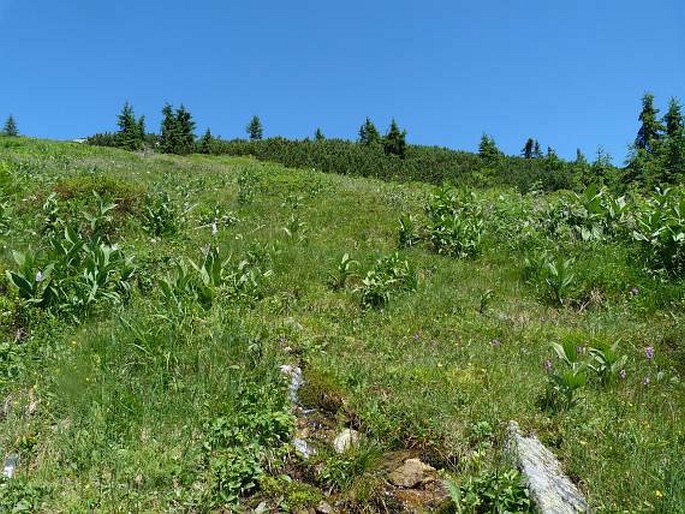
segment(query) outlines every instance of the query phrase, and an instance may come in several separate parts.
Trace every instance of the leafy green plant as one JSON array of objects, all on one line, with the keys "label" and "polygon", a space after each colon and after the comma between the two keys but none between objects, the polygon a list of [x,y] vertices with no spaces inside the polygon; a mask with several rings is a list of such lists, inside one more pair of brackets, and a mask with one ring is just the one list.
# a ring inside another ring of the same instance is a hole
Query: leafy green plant
[{"label": "leafy green plant", "polygon": [[524,261],[523,275],[524,279],[538,289],[541,295],[556,305],[564,305],[573,295],[577,280],[573,270],[575,261],[573,258],[564,259],[555,257],[546,250],[542,250],[526,257]]},{"label": "leafy green plant", "polygon": [[399,244],[400,248],[406,248],[414,246],[419,243],[421,239],[420,232],[417,220],[414,215],[409,214],[407,215],[402,215],[399,219]]},{"label": "leafy green plant", "polygon": [[433,248],[437,253],[459,258],[474,256],[480,252],[480,246],[484,233],[483,212],[473,193],[458,192],[447,186],[443,186],[433,195],[426,209],[428,220],[428,236]]},{"label": "leafy green plant", "polygon": [[349,254],[345,252],[337,266],[335,273],[329,273],[329,283],[332,289],[337,290],[344,288],[349,278],[354,276],[354,270],[359,264],[358,262],[350,258]]},{"label": "leafy green plant", "polygon": [[136,268],[117,246],[111,246],[101,242],[98,238],[87,240],[70,227],[65,227],[63,234],[60,238],[55,234],[49,238],[49,247],[44,251],[12,252],[18,269],[14,271],[8,270],[6,274],[11,284],[17,288],[20,297],[29,303],[56,313],[66,314],[76,320],[89,314],[100,305],[115,305],[124,302],[129,296]]},{"label": "leafy green plant", "polygon": [[372,269],[367,272],[359,288],[361,292],[361,302],[364,307],[378,308],[387,305],[393,293],[404,291],[415,291],[417,287],[417,273],[407,260],[400,259],[399,254],[395,254],[379,259]]},{"label": "leafy green plant", "polygon": [[682,189],[674,189],[670,188],[662,191],[658,189],[644,202],[637,207],[634,214],[636,227],[633,231],[633,237],[640,245],[652,270],[665,272],[670,275],[680,275],[685,269],[685,194]]},{"label": "leafy green plant", "polygon": [[146,194],[142,210],[143,228],[151,235],[156,237],[165,236],[171,236],[177,233],[184,220],[186,212],[182,211],[176,206],[167,192],[161,192],[153,194]]},{"label": "leafy green plant", "polygon": [[508,469],[502,470],[498,469],[493,471],[484,471],[476,475],[467,477],[462,483],[458,484],[451,480],[446,481],[454,509],[458,513],[478,514],[495,513],[500,514],[531,513],[533,510],[528,491],[519,472],[514,469]]},{"label": "leafy green plant", "polygon": [[619,378],[621,372],[625,367],[627,360],[627,355],[619,353],[619,341],[610,346],[604,344],[600,347],[588,347],[588,353],[591,359],[588,367],[596,373],[601,383],[606,384]]},{"label": "leafy green plant", "polygon": [[245,259],[235,263],[230,256],[226,258],[222,257],[217,247],[211,246],[204,253],[201,261],[196,262],[191,259],[187,259],[190,268],[182,261],[177,264],[172,274],[159,281],[160,291],[167,302],[179,307],[184,298],[189,298],[198,302],[206,308],[210,307],[218,297],[224,297],[236,301],[241,301],[249,303],[259,298],[263,291],[265,281],[274,274],[272,270],[264,271],[252,261]]},{"label": "leafy green plant", "polygon": [[587,384],[587,375],[586,371],[588,364],[581,354],[581,350],[572,339],[565,339],[561,344],[552,342],[552,348],[561,362],[561,369],[555,369],[549,360],[548,373],[549,380],[545,400],[545,405],[553,410],[560,409],[568,409],[574,406],[577,400],[575,396],[576,391]]}]

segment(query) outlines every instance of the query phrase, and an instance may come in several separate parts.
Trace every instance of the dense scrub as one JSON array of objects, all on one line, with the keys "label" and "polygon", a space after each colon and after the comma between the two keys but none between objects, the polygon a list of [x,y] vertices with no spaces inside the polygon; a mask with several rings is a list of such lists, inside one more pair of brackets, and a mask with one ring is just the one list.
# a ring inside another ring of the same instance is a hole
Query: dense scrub
[{"label": "dense scrub", "polygon": [[[233,152],[255,155],[272,144],[301,171],[249,159],[218,156],[181,157],[8,138],[0,141],[0,392],[4,405],[0,422],[0,450],[21,455],[15,478],[1,482],[0,510],[197,512],[255,508],[262,501],[285,512],[314,506],[323,498],[349,512],[384,512],[384,459],[390,451],[411,451],[445,472],[454,485],[453,494],[461,509],[489,508],[494,498],[503,505],[524,505],[516,475],[502,469],[501,441],[509,419],[534,432],[555,451],[597,512],[678,512],[685,509],[683,453],[685,242],[682,188],[623,196],[601,188],[545,194],[538,186],[490,189],[398,183],[321,173],[319,163],[305,162],[305,145],[348,157],[359,146],[337,141],[236,143]],[[325,450],[308,462],[289,444],[295,429],[282,364],[300,364],[310,385],[303,398],[326,415],[335,428],[354,427],[363,434],[359,448],[341,456]],[[451,162],[463,167],[458,184],[469,184],[468,174],[487,176],[473,155],[431,153],[411,146],[398,169],[437,170],[428,182],[442,182]],[[398,178],[379,154],[377,172],[350,164],[346,174]]]}]

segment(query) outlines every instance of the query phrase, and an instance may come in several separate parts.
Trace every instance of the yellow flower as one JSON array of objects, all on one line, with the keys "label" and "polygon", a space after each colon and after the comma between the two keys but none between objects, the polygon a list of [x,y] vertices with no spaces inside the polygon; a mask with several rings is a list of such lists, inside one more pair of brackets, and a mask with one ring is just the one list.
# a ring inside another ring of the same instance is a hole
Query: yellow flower
[{"label": "yellow flower", "polygon": [[662,498],[663,496],[663,492],[659,490],[655,490],[655,494],[657,498]]}]

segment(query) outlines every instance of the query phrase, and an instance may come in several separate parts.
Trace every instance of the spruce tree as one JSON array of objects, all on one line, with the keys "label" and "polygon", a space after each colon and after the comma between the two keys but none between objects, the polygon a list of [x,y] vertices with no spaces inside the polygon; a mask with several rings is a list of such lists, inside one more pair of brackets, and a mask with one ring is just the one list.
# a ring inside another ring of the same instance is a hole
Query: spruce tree
[{"label": "spruce tree", "polygon": [[396,155],[401,158],[404,158],[406,153],[406,130],[400,130],[395,120],[392,119],[391,124],[382,142],[386,155]]},{"label": "spruce tree", "polygon": [[665,138],[662,150],[662,160],[663,172],[661,180],[668,183],[675,183],[679,181],[685,173],[685,124],[681,110],[681,106],[679,102],[676,98],[672,97],[669,101],[668,111],[665,115],[663,120],[665,128]]},{"label": "spruce tree", "polygon": [[654,95],[648,92],[643,95],[642,102],[642,109],[639,118],[641,125],[634,143],[636,151],[643,150],[651,155],[655,155],[660,139],[663,128],[657,117],[659,110],[654,107]]},{"label": "spruce tree", "polygon": [[160,148],[163,153],[175,153],[178,144],[177,141],[178,137],[177,120],[171,104],[166,103],[162,110],[163,119],[162,121],[160,135]]},{"label": "spruce tree", "polygon": [[183,104],[176,110],[176,125],[175,127],[177,132],[175,153],[185,155],[192,153],[195,149],[195,136],[194,132],[196,125],[189,110]]},{"label": "spruce tree", "polygon": [[526,159],[532,159],[533,157],[534,152],[535,140],[531,138],[528,138],[521,152],[522,157]]},{"label": "spruce tree", "polygon": [[19,136],[19,134],[16,122],[12,114],[10,114],[5,123],[2,131],[2,135],[13,137]]},{"label": "spruce tree", "polygon": [[366,117],[365,121],[360,128],[359,131],[358,143],[364,145],[373,145],[381,143],[381,137],[379,132],[374,124],[369,117]]},{"label": "spruce tree", "polygon": [[143,144],[145,133],[144,116],[137,120],[135,116],[134,111],[130,103],[126,102],[121,112],[118,117],[119,132],[117,134],[117,146],[130,151],[140,150]]},{"label": "spruce tree", "polygon": [[260,118],[255,114],[246,127],[246,131],[249,135],[249,139],[253,141],[257,140],[261,140],[263,137],[263,129]]},{"label": "spruce tree", "polygon": [[325,137],[321,128],[317,128],[315,132],[315,141],[319,142],[325,140]]},{"label": "spruce tree", "polygon": [[543,157],[543,156],[539,142],[536,139],[534,143],[533,153],[532,157],[538,159]]},{"label": "spruce tree", "polygon": [[209,127],[199,141],[199,152],[203,154],[211,154],[213,147],[215,139],[211,133]]},{"label": "spruce tree", "polygon": [[503,154],[498,148],[494,139],[487,134],[483,133],[479,145],[479,156],[484,160],[489,162],[499,159]]}]

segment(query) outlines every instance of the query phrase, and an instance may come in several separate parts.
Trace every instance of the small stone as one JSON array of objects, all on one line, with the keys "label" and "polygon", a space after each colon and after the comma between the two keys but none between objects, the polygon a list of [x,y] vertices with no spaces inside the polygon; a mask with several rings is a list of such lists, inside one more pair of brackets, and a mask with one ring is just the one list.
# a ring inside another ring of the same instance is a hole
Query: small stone
[{"label": "small stone", "polygon": [[408,459],[399,467],[389,474],[389,478],[390,482],[398,487],[413,488],[420,484],[435,480],[433,473],[437,470],[431,466],[424,463],[418,459]]},{"label": "small stone", "polygon": [[322,501],[317,505],[316,510],[315,508],[317,514],[331,514],[333,513],[333,509],[330,504],[324,501]]},{"label": "small stone", "polygon": [[341,454],[346,452],[354,447],[358,446],[359,440],[359,432],[351,429],[347,428],[337,435],[333,443],[334,448],[337,454]]}]

